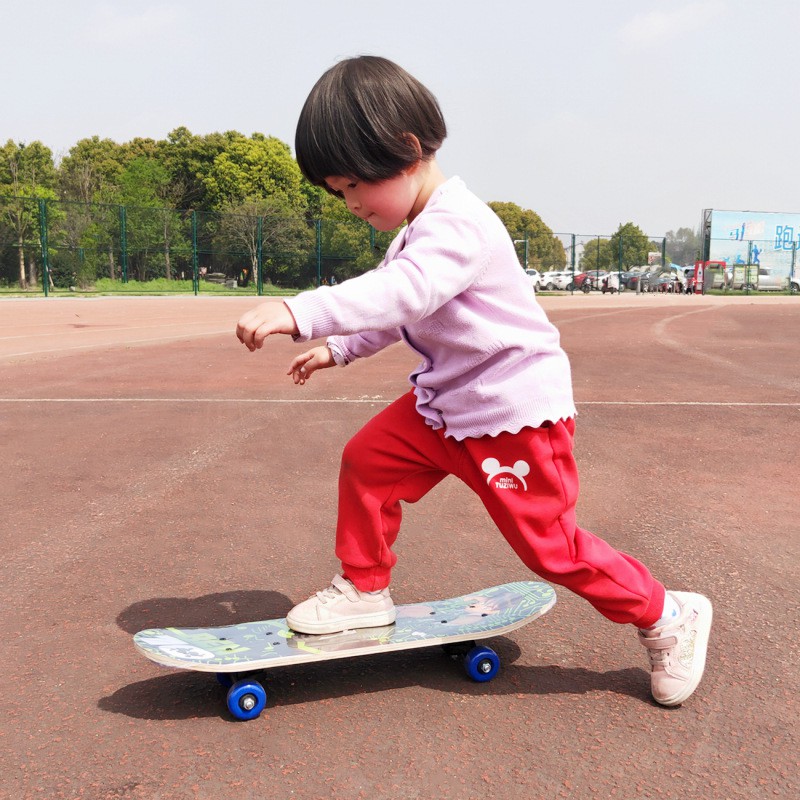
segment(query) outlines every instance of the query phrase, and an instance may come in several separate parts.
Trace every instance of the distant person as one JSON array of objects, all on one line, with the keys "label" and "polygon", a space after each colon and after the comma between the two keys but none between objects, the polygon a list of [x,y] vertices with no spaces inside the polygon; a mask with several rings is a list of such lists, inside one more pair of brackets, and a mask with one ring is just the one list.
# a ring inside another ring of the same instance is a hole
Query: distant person
[{"label": "distant person", "polygon": [[[304,104],[297,128],[295,148],[299,165],[306,178],[344,200],[350,212],[380,231],[391,231],[406,222],[377,268],[334,287],[320,287],[279,303],[265,303],[241,316],[236,335],[252,352],[262,347],[268,335],[281,333],[303,342],[323,336],[328,341],[295,357],[288,368],[295,384],[303,385],[318,369],[348,365],[403,340],[421,359],[409,378],[413,388],[381,412],[345,445],[340,476],[336,551],[343,568],[330,585],[290,610],[286,621],[296,631],[318,635],[393,623],[396,614],[388,586],[397,558],[392,549],[401,526],[401,502],[416,502],[448,475],[456,475],[476,492],[509,544],[526,565],[545,579],[573,590],[611,621],[634,625],[650,657],[652,695],[661,705],[679,705],[695,691],[703,673],[712,618],[711,601],[699,594],[666,591],[643,564],[575,524],[578,477],[572,450],[575,413],[569,363],[555,329],[531,292],[508,233],[496,215],[457,178],[444,176],[435,157],[447,131],[437,100],[421,83],[389,60],[368,56],[342,61],[322,75]],[[451,571],[459,559],[453,541],[450,561],[437,566]]]}]

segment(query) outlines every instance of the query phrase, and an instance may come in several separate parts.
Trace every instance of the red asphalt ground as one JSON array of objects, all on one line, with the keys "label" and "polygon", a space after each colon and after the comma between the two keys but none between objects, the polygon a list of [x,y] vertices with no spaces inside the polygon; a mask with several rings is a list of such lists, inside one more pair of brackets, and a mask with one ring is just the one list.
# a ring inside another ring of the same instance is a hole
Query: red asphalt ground
[{"label": "red asphalt ground", "polygon": [[[280,669],[267,673],[268,709],[255,722],[233,722],[213,676],[160,669],[135,653],[130,636],[143,627],[217,624],[279,616],[331,578],[338,461],[344,442],[376,411],[403,391],[414,360],[400,345],[361,363],[317,374],[302,388],[283,375],[298,346],[281,336],[253,355],[234,339],[235,322],[254,298],[55,298],[0,300],[1,632],[8,657],[0,709],[0,798],[180,799],[277,798],[459,798],[794,798],[800,796],[798,729],[798,453],[800,441],[800,301],[796,298],[719,298],[628,295],[542,298],[572,359],[579,416],[576,449],[583,482],[580,523],[642,559],[669,588],[703,591],[714,599],[716,614],[706,679],[683,708],[665,710],[649,700],[646,657],[631,628],[612,625],[565,589],[547,617],[493,642],[504,664],[495,681],[476,685],[436,649]],[[400,603],[446,597],[529,576],[469,491],[451,477],[406,513],[392,591]]]}]

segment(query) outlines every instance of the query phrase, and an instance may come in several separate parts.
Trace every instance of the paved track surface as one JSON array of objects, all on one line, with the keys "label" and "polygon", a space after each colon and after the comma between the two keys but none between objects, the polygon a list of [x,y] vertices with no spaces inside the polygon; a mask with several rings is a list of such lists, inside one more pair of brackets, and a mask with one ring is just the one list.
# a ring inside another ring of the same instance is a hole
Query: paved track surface
[{"label": "paved track surface", "polygon": [[[715,601],[716,618],[706,680],[683,708],[664,710],[649,699],[646,657],[630,628],[612,625],[564,589],[552,614],[494,643],[504,663],[498,678],[477,685],[435,650],[276,670],[268,675],[268,710],[253,723],[232,722],[213,676],[162,670],[135,654],[130,635],[147,626],[219,624],[281,615],[335,573],[332,545],[338,460],[344,443],[370,416],[406,389],[413,358],[399,346],[346,369],[318,373],[301,389],[283,375],[298,346],[282,337],[251,355],[234,338],[235,321],[254,300],[203,297],[0,300],[0,452],[2,460],[0,547],[0,633],[6,649],[6,680],[0,703],[0,797],[117,799],[382,798],[798,798],[798,776],[798,453],[800,442],[800,302],[795,298],[735,299],[625,295],[542,299],[572,359],[579,418],[576,444],[583,485],[580,522],[641,559],[671,588],[704,591]],[[528,576],[469,491],[451,478],[406,511],[393,590],[403,603],[453,595]]]}]

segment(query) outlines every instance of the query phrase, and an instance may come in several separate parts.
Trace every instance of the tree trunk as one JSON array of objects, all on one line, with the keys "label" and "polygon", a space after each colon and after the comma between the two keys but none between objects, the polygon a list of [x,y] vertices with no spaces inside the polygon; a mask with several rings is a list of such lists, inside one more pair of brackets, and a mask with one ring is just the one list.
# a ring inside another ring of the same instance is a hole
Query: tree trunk
[{"label": "tree trunk", "polygon": [[171,280],[172,276],[171,271],[170,254],[169,243],[170,241],[168,220],[166,216],[168,212],[165,212],[164,225],[165,261],[165,276],[167,280]]},{"label": "tree trunk", "polygon": [[19,270],[19,282],[20,288],[25,289],[27,286],[25,264],[24,243],[21,236],[18,236],[18,248]]},{"label": "tree trunk", "polygon": [[35,260],[32,256],[28,260],[28,286],[31,287],[35,286],[37,283],[37,274]]}]

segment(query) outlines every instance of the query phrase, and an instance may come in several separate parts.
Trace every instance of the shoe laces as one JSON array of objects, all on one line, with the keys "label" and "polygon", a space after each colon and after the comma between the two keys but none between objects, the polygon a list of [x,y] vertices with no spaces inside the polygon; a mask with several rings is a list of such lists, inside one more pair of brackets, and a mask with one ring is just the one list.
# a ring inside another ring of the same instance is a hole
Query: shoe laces
[{"label": "shoe laces", "polygon": [[[316,592],[316,596],[319,602],[323,605],[340,600],[343,597],[350,599],[357,599],[358,591],[344,578],[338,575],[332,579],[330,585],[321,591]],[[348,595],[353,594],[352,598]]]},{"label": "shoe laces", "polygon": [[324,589],[316,592],[316,596],[320,603],[324,605],[328,603],[336,600],[344,594],[336,587],[331,585]]}]

